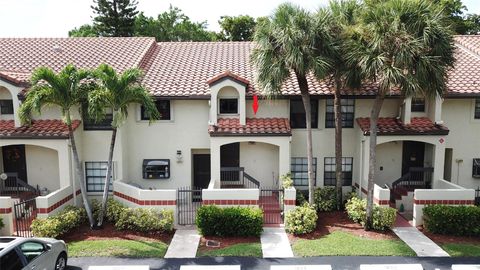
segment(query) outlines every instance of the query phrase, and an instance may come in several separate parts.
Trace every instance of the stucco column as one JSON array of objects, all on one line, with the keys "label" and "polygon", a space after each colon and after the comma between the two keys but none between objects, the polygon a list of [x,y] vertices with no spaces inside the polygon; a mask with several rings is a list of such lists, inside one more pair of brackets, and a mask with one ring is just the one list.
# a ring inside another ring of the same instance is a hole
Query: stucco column
[{"label": "stucco column", "polygon": [[411,106],[412,98],[410,97],[406,97],[403,105],[401,119],[404,124],[410,124],[411,120]]},{"label": "stucco column", "polygon": [[61,147],[60,146],[57,150],[58,157],[59,175],[60,188],[66,187],[72,184],[71,177],[71,171],[72,169],[71,164],[69,142],[68,140],[64,140],[64,142]]},{"label": "stucco column", "polygon": [[440,180],[438,179],[443,179],[443,173],[445,154],[445,145],[446,139],[442,137],[442,138],[439,139],[435,145],[434,150],[434,154],[433,152],[434,158],[433,166],[434,168],[433,177],[433,181],[432,186],[436,186],[434,182]]},{"label": "stucco column", "polygon": [[[286,138],[283,143],[279,145],[279,176],[285,175],[286,174],[290,172],[290,163],[291,157],[290,159],[291,148],[290,137],[286,137]],[[280,180],[279,183],[281,185]]]},{"label": "stucco column", "polygon": [[211,137],[210,142],[210,153],[211,163],[211,177],[215,182],[215,188],[220,188],[220,143],[213,137]]}]

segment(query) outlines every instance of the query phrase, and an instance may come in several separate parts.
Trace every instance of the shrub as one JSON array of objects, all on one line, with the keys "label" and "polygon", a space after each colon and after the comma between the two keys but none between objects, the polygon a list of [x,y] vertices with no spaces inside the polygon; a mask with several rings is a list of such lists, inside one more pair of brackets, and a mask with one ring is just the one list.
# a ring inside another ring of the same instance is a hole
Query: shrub
[{"label": "shrub", "polygon": [[480,207],[470,206],[457,206],[435,205],[429,205],[423,208],[424,222],[424,227],[431,232],[441,234],[447,234],[463,236],[480,236]]},{"label": "shrub", "polygon": [[68,206],[60,212],[55,215],[49,217],[45,219],[38,218],[32,221],[31,228],[33,234],[38,237],[50,237],[54,238],[64,234],[75,228],[79,226],[86,221],[87,218],[85,209],[72,206]]},{"label": "shrub", "polygon": [[[392,228],[395,222],[396,216],[396,209],[388,207],[381,207],[374,204],[373,213],[372,228],[375,230],[379,230],[383,231]],[[347,214],[350,219],[355,222],[362,224],[364,227],[366,220],[366,209],[367,203],[366,199],[361,199],[357,197],[353,197],[347,201],[346,208]]]},{"label": "shrub", "polygon": [[317,211],[325,212],[332,211],[336,209],[337,202],[336,201],[336,192],[335,187],[331,187],[327,186],[329,187],[318,188],[315,190],[314,195],[314,201]]},{"label": "shrub", "polygon": [[291,173],[286,173],[288,174],[283,175],[279,178],[281,178],[283,188],[286,189],[293,187],[293,181],[291,177]]},{"label": "shrub", "polygon": [[306,196],[304,192],[300,190],[297,190],[296,195],[296,204],[297,206],[301,206],[305,204],[306,203],[308,203],[308,199],[307,201]]},{"label": "shrub", "polygon": [[110,198],[109,200],[108,198],[107,204],[106,219],[110,222],[114,224],[119,219],[122,212],[125,211],[126,207],[123,204],[112,198]]},{"label": "shrub", "polygon": [[115,228],[119,230],[130,230],[144,232],[160,232],[169,231],[173,230],[173,210],[158,210],[150,208],[124,208],[118,212],[118,218],[115,224]]},{"label": "shrub", "polygon": [[309,233],[315,230],[318,217],[315,208],[306,204],[302,206],[297,206],[286,214],[286,231],[295,235]]},{"label": "shrub", "polygon": [[202,206],[197,210],[196,224],[202,235],[207,236],[259,236],[263,229],[263,213],[261,209],[257,207],[231,207],[223,208],[213,205],[206,206]]}]

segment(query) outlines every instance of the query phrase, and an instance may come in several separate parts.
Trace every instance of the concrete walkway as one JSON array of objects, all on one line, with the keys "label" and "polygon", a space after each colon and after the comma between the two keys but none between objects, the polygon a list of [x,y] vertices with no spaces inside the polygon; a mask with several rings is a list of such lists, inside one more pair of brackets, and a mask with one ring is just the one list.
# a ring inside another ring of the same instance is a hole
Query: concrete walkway
[{"label": "concrete walkway", "polygon": [[200,235],[196,229],[185,229],[179,228],[181,229],[177,229],[165,255],[165,258],[195,258],[199,244],[200,239]]},{"label": "concrete walkway", "polygon": [[393,232],[403,241],[420,257],[449,257],[449,254],[442,249],[435,243],[427,237],[416,228],[410,225],[404,218],[397,214],[397,219],[395,224],[395,228],[393,228]]},{"label": "concrete walkway", "polygon": [[282,227],[264,227],[264,231],[261,235],[261,243],[263,255],[264,258],[288,258],[293,257],[293,252],[291,248],[289,240],[284,228]]}]

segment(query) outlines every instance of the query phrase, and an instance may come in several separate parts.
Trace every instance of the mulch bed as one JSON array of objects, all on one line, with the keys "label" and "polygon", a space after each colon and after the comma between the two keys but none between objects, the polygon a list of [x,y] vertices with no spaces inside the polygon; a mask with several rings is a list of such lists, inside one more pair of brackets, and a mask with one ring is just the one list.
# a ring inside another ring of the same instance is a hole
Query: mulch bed
[{"label": "mulch bed", "polygon": [[307,234],[297,236],[289,234],[290,242],[300,239],[317,239],[329,234],[335,231],[341,231],[350,233],[357,236],[364,237],[370,239],[399,239],[392,231],[383,232],[373,231],[365,231],[361,225],[350,220],[345,212],[341,211],[334,211],[332,212],[321,212],[318,214],[317,227],[314,232]]},{"label": "mulch bed", "polygon": [[66,235],[60,237],[63,241],[69,242],[87,240],[110,240],[114,239],[121,240],[154,241],[160,241],[169,244],[173,236],[174,232],[166,233],[145,233],[133,231],[120,231],[115,229],[113,225],[109,223],[105,223],[102,229],[96,230],[91,230],[89,225],[83,225],[73,230]]},{"label": "mulch bed", "polygon": [[480,245],[480,237],[457,236],[445,235],[435,234],[427,231],[421,226],[417,228],[430,239],[438,244],[446,244],[450,243],[457,244],[471,244]]},{"label": "mulch bed", "polygon": [[[199,250],[199,251],[204,252],[223,248],[237,244],[244,243],[259,243],[261,238],[257,237],[222,237],[210,236],[208,237],[201,237],[200,241]],[[212,240],[220,243],[221,244],[217,247],[208,247],[206,246],[207,240]]]}]

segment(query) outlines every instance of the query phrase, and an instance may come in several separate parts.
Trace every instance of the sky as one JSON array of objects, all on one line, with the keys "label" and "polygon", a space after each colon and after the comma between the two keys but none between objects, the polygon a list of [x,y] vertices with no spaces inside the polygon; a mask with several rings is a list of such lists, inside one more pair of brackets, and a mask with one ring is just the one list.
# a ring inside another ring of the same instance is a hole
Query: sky
[{"label": "sky", "polygon": [[[69,30],[84,24],[91,23],[93,14],[90,5],[94,2],[90,0],[0,0],[0,37],[67,37]],[[196,22],[207,21],[209,30],[219,31],[218,19],[224,15],[234,16],[246,14],[255,17],[270,15],[277,6],[286,0],[172,0],[168,1],[162,0],[138,0],[138,10],[149,16],[154,16],[168,9],[170,4],[183,10],[186,15]],[[327,4],[329,0],[288,0],[312,11],[319,7]],[[470,13],[480,13],[480,0],[462,0]]]}]

